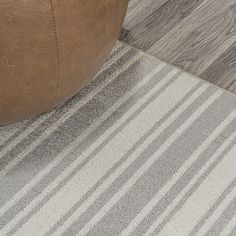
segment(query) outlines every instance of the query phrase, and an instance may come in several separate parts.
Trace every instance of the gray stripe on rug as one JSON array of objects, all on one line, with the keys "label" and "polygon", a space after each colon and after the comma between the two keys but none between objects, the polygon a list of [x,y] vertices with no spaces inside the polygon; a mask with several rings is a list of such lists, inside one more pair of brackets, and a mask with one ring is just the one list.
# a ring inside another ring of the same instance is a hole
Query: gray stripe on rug
[{"label": "gray stripe on rug", "polygon": [[[16,125],[7,127],[1,127],[0,131],[4,136],[0,141],[0,235],[158,235],[196,235],[204,232],[209,235],[217,235],[225,231],[231,233],[236,225],[233,194],[234,189],[232,184],[236,176],[232,169],[236,164],[232,156],[235,150],[236,126],[236,97],[161,61],[148,56],[122,43],[118,42],[106,64],[88,86],[67,103],[51,112]],[[207,188],[211,189],[211,194],[206,193],[205,200],[200,194]]]}]

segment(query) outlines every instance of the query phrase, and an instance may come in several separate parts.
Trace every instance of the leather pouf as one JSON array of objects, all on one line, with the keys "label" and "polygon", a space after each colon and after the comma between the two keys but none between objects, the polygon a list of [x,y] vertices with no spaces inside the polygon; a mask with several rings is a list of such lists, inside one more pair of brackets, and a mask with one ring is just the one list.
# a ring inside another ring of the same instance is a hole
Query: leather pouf
[{"label": "leather pouf", "polygon": [[111,50],[118,36],[125,14],[127,8],[128,0],[1,0],[0,7],[0,125],[5,124],[24,119],[45,112],[62,103],[77,93],[98,71],[105,61]]}]

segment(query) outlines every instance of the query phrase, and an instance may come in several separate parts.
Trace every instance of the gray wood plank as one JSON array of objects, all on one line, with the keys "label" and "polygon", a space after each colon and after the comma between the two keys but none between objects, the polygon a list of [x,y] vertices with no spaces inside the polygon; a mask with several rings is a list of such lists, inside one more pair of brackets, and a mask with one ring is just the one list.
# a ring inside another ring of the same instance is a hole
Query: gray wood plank
[{"label": "gray wood plank", "polygon": [[[129,28],[124,27],[131,32],[130,37],[124,40],[127,42],[131,42],[133,46],[146,50],[150,49],[154,44],[173,28],[177,24],[188,14],[201,4],[204,0],[169,0],[166,2],[157,9],[154,7],[150,14],[145,16],[147,17],[143,20],[140,21],[139,13],[137,16],[139,18],[138,22]],[[144,14],[147,10],[143,10]],[[152,5],[151,3],[148,5]]]},{"label": "gray wood plank", "polygon": [[168,62],[200,77],[224,88],[236,94],[236,69],[235,65],[236,55],[236,0],[131,0],[124,26],[125,29],[121,36],[121,40],[156,57]]},{"label": "gray wood plank", "polygon": [[221,87],[222,87],[231,92],[236,93],[236,43],[235,43],[226,51],[215,61],[210,66],[210,67],[201,74],[200,77],[213,83]]}]

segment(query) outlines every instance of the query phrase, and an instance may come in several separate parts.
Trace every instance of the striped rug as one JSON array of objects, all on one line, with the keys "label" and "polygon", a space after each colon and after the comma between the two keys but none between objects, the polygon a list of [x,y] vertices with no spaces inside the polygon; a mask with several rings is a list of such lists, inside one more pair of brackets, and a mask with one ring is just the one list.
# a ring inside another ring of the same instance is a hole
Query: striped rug
[{"label": "striped rug", "polygon": [[236,97],[171,66],[129,47],[122,43],[118,43],[106,64],[93,81],[75,97],[65,105],[39,117],[17,124],[0,128],[0,235],[20,235],[25,236],[48,235],[88,235],[92,236],[141,235],[182,236],[187,235],[236,235]]}]

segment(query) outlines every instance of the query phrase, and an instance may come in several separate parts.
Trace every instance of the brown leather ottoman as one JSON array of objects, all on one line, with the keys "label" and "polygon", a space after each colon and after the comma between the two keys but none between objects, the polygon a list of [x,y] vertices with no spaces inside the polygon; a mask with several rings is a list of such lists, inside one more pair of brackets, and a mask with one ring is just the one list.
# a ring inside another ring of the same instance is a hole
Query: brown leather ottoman
[{"label": "brown leather ottoman", "polygon": [[128,0],[32,0],[28,1],[24,0],[2,0],[0,6],[0,110],[0,124],[4,124],[20,120],[45,112],[62,103],[77,93],[96,73],[103,64],[110,52],[118,36],[126,11]]}]

